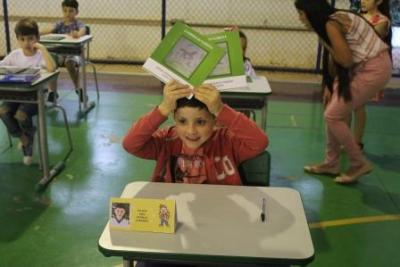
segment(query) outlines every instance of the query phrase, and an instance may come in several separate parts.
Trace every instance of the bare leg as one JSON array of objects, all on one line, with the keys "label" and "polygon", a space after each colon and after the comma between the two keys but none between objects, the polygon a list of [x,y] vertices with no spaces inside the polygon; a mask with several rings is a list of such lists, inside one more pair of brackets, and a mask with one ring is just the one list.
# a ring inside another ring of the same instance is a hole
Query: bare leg
[{"label": "bare leg", "polygon": [[55,92],[56,94],[57,90],[57,81],[55,80],[50,82],[49,81],[49,85],[48,88],[50,92]]},{"label": "bare leg", "polygon": [[67,61],[65,64],[66,67],[73,83],[75,87],[75,89],[79,89],[79,68],[75,62],[71,60],[72,61]]}]

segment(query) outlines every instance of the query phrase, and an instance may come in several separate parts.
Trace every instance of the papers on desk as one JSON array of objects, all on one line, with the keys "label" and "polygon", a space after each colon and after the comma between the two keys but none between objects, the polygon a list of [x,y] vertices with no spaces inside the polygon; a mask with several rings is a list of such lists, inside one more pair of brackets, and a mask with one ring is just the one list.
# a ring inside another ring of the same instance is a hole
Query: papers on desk
[{"label": "papers on desk", "polygon": [[243,87],[239,87],[220,90],[222,92],[234,92],[241,93],[239,92],[248,93],[256,93],[269,94],[272,92],[268,80],[263,76],[257,76],[255,77],[248,77],[247,82],[247,86]]},{"label": "papers on desk", "polygon": [[48,34],[46,35],[41,36],[41,41],[59,41],[64,39],[68,36],[64,34]]},{"label": "papers on desk", "polygon": [[12,66],[0,66],[0,83],[30,83],[40,77],[40,68],[27,67],[25,68],[18,67]]}]

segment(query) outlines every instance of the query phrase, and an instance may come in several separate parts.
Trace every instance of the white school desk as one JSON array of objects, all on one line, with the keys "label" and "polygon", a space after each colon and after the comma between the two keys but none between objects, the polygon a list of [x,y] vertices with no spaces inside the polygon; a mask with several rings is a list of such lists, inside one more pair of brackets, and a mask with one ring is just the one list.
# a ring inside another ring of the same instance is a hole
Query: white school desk
[{"label": "white school desk", "polygon": [[256,76],[258,77],[252,78],[252,82],[248,82],[247,87],[243,87],[224,90],[221,90],[221,96],[224,103],[226,103],[233,108],[242,109],[261,110],[261,128],[266,130],[267,118],[267,97],[272,91],[267,79],[263,76]]},{"label": "white school desk", "polygon": [[40,77],[31,84],[21,83],[0,83],[0,99],[12,102],[20,102],[33,103],[38,105],[38,130],[40,157],[42,166],[43,176],[38,183],[39,189],[45,187],[58,172],[57,168],[61,165],[58,163],[50,170],[49,166],[48,151],[47,134],[45,113],[46,109],[45,104],[45,91],[49,82],[58,79],[59,71],[54,72],[41,72]]},{"label": "white school desk", "polygon": [[[223,263],[227,266],[235,264],[286,264],[305,265],[314,259],[314,249],[300,196],[298,192],[292,189],[284,188],[186,184],[142,182],[134,182],[126,185],[121,197],[126,198],[138,198],[175,199],[177,203],[177,216],[178,224],[175,234],[170,234],[111,230],[107,224],[98,242],[99,250],[106,256],[118,256],[124,258],[124,266],[132,266],[132,260],[148,260],[175,261],[216,264]],[[266,198],[266,222],[260,221],[262,198]]]},{"label": "white school desk", "polygon": [[[65,34],[50,34],[41,36],[40,43],[47,47],[49,51],[57,54],[74,55],[80,56],[82,61],[81,67],[82,69],[82,75],[83,103],[83,109],[80,113],[81,117],[85,116],[90,110],[94,108],[95,102],[92,101],[88,103],[87,94],[87,88],[86,65],[86,56],[88,53],[89,47],[89,43],[93,39],[92,35],[85,35],[79,38],[73,38]],[[66,37],[60,40],[49,39],[53,36]]]}]

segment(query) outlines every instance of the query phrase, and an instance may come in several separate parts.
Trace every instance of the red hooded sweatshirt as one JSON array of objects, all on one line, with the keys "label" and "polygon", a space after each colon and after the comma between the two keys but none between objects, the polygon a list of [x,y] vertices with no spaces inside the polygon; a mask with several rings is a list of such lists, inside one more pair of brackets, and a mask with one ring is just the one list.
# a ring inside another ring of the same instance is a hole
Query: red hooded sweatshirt
[{"label": "red hooded sweatshirt", "polygon": [[[254,157],[264,151],[268,144],[268,138],[264,131],[260,128],[251,120],[241,113],[234,110],[225,104],[216,118],[217,125],[224,125],[224,127],[218,128],[202,146],[207,179],[205,183],[214,184],[241,185],[241,179],[237,168],[240,163],[246,160]],[[135,123],[132,126],[123,140],[123,146],[126,151],[140,158],[156,160],[157,161],[152,180],[154,182],[176,182],[170,169],[173,169],[174,160],[182,151],[182,147],[183,143],[176,133],[175,126],[158,130],[159,126],[168,119],[161,114],[157,108],[156,108],[142,117]]]}]

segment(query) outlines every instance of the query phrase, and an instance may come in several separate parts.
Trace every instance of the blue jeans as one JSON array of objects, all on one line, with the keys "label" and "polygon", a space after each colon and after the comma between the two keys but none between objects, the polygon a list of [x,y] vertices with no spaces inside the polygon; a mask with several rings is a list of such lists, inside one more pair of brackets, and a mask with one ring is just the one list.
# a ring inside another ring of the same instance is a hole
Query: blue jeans
[{"label": "blue jeans", "polygon": [[26,103],[10,102],[5,101],[1,104],[0,109],[0,117],[6,126],[8,131],[12,137],[21,137],[22,135],[29,136],[33,136],[35,129],[34,129],[32,117],[37,114],[38,110],[38,106],[35,104]]}]

